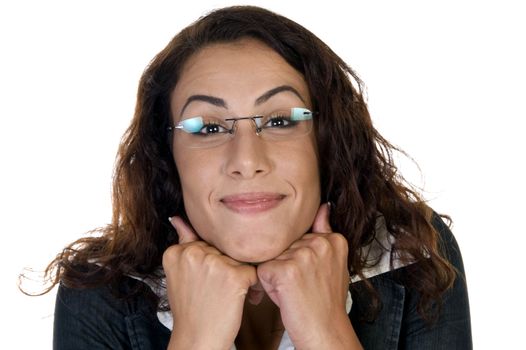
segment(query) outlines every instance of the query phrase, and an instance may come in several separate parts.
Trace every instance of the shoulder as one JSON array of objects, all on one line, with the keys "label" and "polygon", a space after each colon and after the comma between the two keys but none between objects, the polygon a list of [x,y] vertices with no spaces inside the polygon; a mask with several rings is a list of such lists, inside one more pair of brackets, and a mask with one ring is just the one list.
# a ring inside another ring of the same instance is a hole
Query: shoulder
[{"label": "shoulder", "polygon": [[[379,273],[363,281],[355,282],[351,287],[353,306],[349,315],[357,333],[364,347],[368,349],[430,348],[445,349],[471,349],[471,337],[469,307],[467,291],[461,254],[457,242],[448,226],[439,215],[433,212],[432,223],[439,236],[440,247],[443,255],[457,270],[457,277],[452,288],[443,295],[441,311],[437,320],[431,324],[423,320],[416,309],[421,296],[415,289],[408,287],[402,282],[412,275],[418,263]],[[371,293],[366,284],[372,285],[380,303],[379,311],[371,318],[374,307],[371,302]]]},{"label": "shoulder", "polygon": [[[107,285],[91,288],[76,288],[68,287],[61,283],[58,289],[56,303],[67,310],[71,315],[101,317],[110,314],[116,317],[115,319],[120,319],[136,312],[141,308],[141,302],[137,297],[131,298],[122,298]],[[129,283],[126,279],[125,283]]]},{"label": "shoulder", "polygon": [[[411,260],[407,261],[402,260],[399,253],[393,251],[393,247],[397,239],[387,230],[383,216],[379,216],[377,220],[375,229],[376,235],[375,239],[367,246],[363,248],[361,254],[365,256],[368,264],[362,271],[363,277],[369,279],[372,277],[389,272],[393,272],[406,266],[412,265]],[[429,220],[435,231],[440,253],[456,270],[460,277],[464,279],[464,269],[460,249],[456,240],[448,225],[444,221],[441,216],[435,212],[430,210],[429,216]],[[353,276],[352,282],[358,281],[362,278],[358,276]]]},{"label": "shoulder", "polygon": [[85,288],[81,289],[69,288],[62,284],[58,287],[55,309],[54,332],[54,348],[59,349],[75,348],[82,349],[112,348],[117,349],[130,349],[141,348],[150,349],[161,348],[168,343],[170,331],[161,325],[156,316],[156,309],[144,294],[138,293],[132,296],[124,297],[121,291],[127,291],[141,287],[142,282],[126,277],[119,284],[120,291],[116,291],[106,285],[94,288]]},{"label": "shoulder", "polygon": [[440,250],[443,255],[456,269],[458,274],[457,278],[461,278],[465,279],[465,275],[462,257],[460,249],[458,244],[452,232],[449,227],[444,221],[441,216],[434,212],[433,211],[431,219],[431,223],[437,232],[438,234]]}]

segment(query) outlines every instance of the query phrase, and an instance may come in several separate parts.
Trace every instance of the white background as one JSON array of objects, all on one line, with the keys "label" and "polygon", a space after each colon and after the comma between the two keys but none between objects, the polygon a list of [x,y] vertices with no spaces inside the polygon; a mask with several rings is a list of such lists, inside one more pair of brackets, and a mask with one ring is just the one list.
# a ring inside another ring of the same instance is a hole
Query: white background
[{"label": "white background", "polygon": [[[450,214],[454,220],[454,232],[463,251],[469,287],[475,349],[516,348],[522,345],[526,291],[522,269],[526,229],[522,221],[525,195],[524,139],[526,60],[525,52],[526,14],[519,1],[345,1],[340,3],[328,0],[315,2],[253,1],[294,19],[315,33],[356,69],[368,87],[369,104],[376,127],[389,139],[413,156],[422,169],[423,179],[412,167],[403,167],[410,180],[425,187],[425,195],[437,211]],[[182,28],[211,9],[234,3],[226,1],[172,1],[145,1],[21,1],[0,3],[0,155],[1,311],[2,343],[18,349],[50,349],[54,293],[41,297],[26,297],[16,290],[17,275],[27,266],[40,271],[62,247],[91,229],[108,224],[111,215],[110,188],[113,161],[119,140],[132,116],[138,78],[150,59]]]}]

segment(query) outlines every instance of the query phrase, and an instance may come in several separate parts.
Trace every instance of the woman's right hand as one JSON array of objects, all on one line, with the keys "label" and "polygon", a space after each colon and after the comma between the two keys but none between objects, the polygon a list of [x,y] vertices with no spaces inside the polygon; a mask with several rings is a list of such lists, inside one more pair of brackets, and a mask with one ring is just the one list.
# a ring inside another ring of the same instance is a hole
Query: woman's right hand
[{"label": "woman's right hand", "polygon": [[167,283],[168,299],[173,317],[174,324],[168,349],[230,349],[240,328],[244,303],[249,288],[257,283],[257,275],[255,267],[237,262],[219,251],[205,242],[200,240],[196,233],[179,217],[174,217],[170,220],[179,235],[179,243],[168,248],[163,255],[163,266]]}]

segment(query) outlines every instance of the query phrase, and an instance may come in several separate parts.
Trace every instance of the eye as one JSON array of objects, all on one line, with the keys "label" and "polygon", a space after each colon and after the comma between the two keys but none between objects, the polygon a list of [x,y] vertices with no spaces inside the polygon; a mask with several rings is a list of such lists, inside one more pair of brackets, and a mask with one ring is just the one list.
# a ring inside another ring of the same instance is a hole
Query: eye
[{"label": "eye", "polygon": [[227,133],[230,131],[229,130],[222,126],[216,123],[211,122],[209,123],[204,125],[197,133],[199,134],[206,135],[222,133]]},{"label": "eye", "polygon": [[208,137],[216,135],[218,136],[233,132],[232,131],[232,125],[228,122],[220,118],[206,116],[202,118],[203,122],[200,127],[200,128],[195,131],[193,135],[200,136],[206,136]]},{"label": "eye", "polygon": [[291,119],[290,113],[284,112],[276,112],[268,116],[263,126],[265,128],[285,128],[293,126],[297,123]]}]

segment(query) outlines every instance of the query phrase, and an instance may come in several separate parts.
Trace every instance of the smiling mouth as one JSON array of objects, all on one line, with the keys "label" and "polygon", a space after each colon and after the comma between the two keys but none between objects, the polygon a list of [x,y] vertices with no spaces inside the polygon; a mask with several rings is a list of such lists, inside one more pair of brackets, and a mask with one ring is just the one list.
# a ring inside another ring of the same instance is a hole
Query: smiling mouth
[{"label": "smiling mouth", "polygon": [[225,196],[219,201],[228,209],[239,214],[255,214],[267,211],[273,209],[281,204],[286,195],[277,193],[258,192],[256,193],[247,193]]}]

